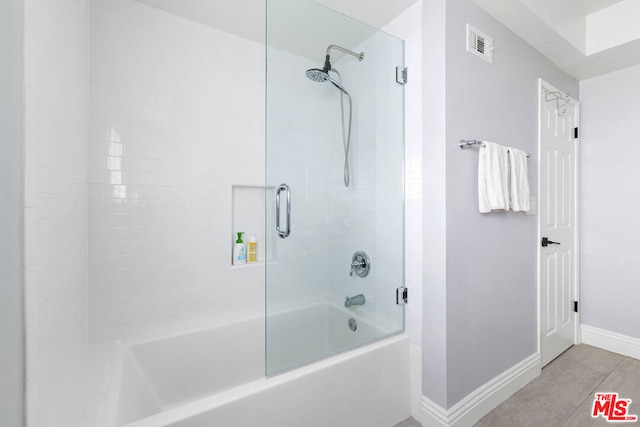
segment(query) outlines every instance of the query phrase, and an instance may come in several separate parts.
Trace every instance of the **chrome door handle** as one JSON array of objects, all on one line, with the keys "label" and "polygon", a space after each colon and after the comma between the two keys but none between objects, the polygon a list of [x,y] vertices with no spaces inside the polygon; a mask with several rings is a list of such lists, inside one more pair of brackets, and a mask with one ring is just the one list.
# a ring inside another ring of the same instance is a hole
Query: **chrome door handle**
[{"label": "chrome door handle", "polygon": [[[289,236],[291,231],[291,191],[288,185],[284,183],[277,187],[276,194],[276,230],[280,238],[285,238]],[[283,230],[281,226],[281,217],[280,213],[281,197],[281,192],[286,190],[286,228]]]}]

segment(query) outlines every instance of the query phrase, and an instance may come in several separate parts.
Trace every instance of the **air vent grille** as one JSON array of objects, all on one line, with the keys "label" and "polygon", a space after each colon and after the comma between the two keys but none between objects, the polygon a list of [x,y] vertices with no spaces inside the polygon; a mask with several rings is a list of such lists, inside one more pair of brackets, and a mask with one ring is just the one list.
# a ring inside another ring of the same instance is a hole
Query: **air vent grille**
[{"label": "air vent grille", "polygon": [[490,63],[492,63],[493,40],[485,34],[468,24],[467,25],[467,51],[481,58]]},{"label": "air vent grille", "polygon": [[485,54],[485,42],[483,37],[478,35],[475,35],[475,49],[478,53]]}]

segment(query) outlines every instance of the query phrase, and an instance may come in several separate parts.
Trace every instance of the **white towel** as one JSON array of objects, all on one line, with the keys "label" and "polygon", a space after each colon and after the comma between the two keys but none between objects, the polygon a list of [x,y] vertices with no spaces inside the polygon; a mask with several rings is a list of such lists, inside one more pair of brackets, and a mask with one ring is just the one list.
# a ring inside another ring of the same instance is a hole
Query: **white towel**
[{"label": "white towel", "polygon": [[519,149],[509,148],[510,180],[510,187],[511,209],[517,212],[529,212],[529,201],[530,191],[528,178],[527,159],[527,154]]},{"label": "white towel", "polygon": [[509,157],[507,147],[491,142],[486,142],[480,148],[479,152],[478,175],[479,209],[481,213],[487,213],[498,210],[509,210]]}]

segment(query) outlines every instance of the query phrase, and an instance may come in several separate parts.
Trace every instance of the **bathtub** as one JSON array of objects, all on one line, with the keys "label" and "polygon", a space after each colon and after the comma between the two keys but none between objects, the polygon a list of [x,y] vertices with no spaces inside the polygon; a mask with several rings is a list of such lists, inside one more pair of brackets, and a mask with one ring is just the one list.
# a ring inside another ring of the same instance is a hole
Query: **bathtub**
[{"label": "bathtub", "polygon": [[[410,416],[408,341],[407,334],[398,334],[364,346],[375,326],[342,307],[323,304],[270,317],[270,321],[282,324],[281,333],[287,336],[315,327],[338,331],[330,340],[318,339],[293,349],[279,346],[283,352],[269,351],[276,371],[285,369],[293,355],[299,360],[310,357],[319,346],[329,346],[329,351],[340,351],[355,339],[361,347],[276,375],[265,377],[264,317],[254,318],[180,335],[124,345],[118,351],[109,381],[108,404],[99,426],[154,427],[210,427],[214,426],[261,427],[313,426],[390,427]],[[358,330],[352,332],[346,325],[351,316],[358,320]],[[285,338],[273,336],[274,340]]]}]

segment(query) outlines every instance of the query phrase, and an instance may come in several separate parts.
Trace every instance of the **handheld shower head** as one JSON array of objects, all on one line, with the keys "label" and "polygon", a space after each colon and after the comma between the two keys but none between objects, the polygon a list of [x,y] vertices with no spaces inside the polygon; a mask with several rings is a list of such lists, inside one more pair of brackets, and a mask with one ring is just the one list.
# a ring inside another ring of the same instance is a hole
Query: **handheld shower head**
[{"label": "handheld shower head", "polygon": [[[329,82],[341,92],[340,97],[341,120],[342,124],[341,128],[342,132],[345,157],[344,168],[344,181],[345,187],[348,187],[350,182],[349,157],[351,134],[352,112],[352,97],[342,85],[342,81],[340,73],[332,67],[330,59],[330,52],[332,48],[342,52],[354,56],[361,62],[364,57],[364,52],[357,53],[335,45],[330,45],[327,49],[324,65],[322,69],[318,68],[314,68],[306,70],[306,77],[315,82]],[[345,125],[345,120],[344,94],[347,98],[349,107],[348,116],[348,124]],[[329,72],[333,72],[338,76],[337,80],[331,77]]]},{"label": "handheld shower head", "polygon": [[[350,96],[349,94],[340,83],[330,76],[328,72],[323,69],[313,68],[306,71],[306,76],[311,80],[317,82],[325,82],[329,81],[337,88],[341,91],[348,96]],[[332,69],[333,72],[338,73],[336,69]]]},{"label": "handheld shower head", "polygon": [[325,82],[331,79],[327,72],[321,69],[317,68],[313,68],[306,71],[306,76],[311,80],[317,82]]}]

